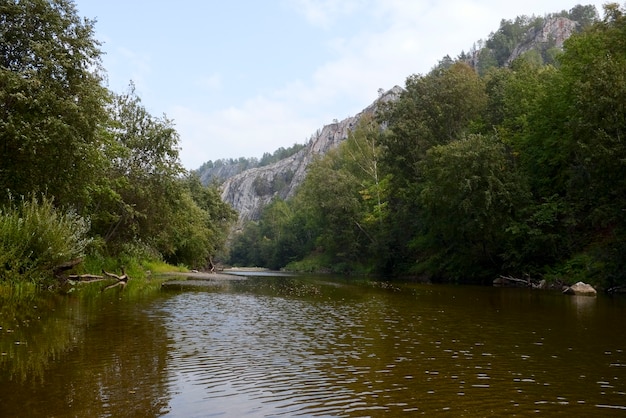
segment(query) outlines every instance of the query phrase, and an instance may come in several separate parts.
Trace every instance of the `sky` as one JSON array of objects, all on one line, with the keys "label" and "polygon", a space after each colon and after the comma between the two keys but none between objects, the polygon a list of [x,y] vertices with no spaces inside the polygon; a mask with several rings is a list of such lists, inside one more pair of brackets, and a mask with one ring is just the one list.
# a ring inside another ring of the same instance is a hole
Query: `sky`
[{"label": "sky", "polygon": [[263,0],[74,0],[79,16],[95,20],[95,38],[100,41],[109,90],[124,93],[132,80],[144,107],[154,116],[171,118],[180,137],[180,158],[184,167],[192,171],[211,159],[261,157],[263,153],[305,142],[324,125],[356,114],[373,102],[381,89],[388,90],[396,85],[403,86],[408,75],[428,73],[446,54],[455,57],[498,29],[502,19],[513,19],[520,15],[539,16],[572,8],[577,4],[594,4],[602,17],[602,1],[544,0],[505,1],[497,0]]}]

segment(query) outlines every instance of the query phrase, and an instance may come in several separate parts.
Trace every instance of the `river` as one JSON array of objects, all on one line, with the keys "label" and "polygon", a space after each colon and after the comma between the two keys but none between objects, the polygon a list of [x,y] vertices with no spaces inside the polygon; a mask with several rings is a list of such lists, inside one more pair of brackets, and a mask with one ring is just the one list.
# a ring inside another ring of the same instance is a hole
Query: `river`
[{"label": "river", "polygon": [[162,290],[154,294],[132,297],[122,291],[36,298],[0,309],[0,417],[360,417],[449,416],[453,417],[550,416],[626,416],[626,336],[621,321],[626,319],[625,297],[575,297],[549,291],[466,286],[383,283],[324,277],[251,277],[195,290]]}]

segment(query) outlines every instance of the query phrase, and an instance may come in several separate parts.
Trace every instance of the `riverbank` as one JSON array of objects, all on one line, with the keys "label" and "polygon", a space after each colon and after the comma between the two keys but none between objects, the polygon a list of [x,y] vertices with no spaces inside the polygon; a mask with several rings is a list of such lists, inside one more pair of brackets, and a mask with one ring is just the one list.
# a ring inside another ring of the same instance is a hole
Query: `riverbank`
[{"label": "riverbank", "polygon": [[240,273],[266,272],[266,269],[228,269],[217,272],[201,272],[197,271],[183,272],[171,272],[163,273],[162,276],[173,279],[162,282],[161,288],[173,288],[178,289],[204,287],[210,287],[228,282],[246,280],[246,276]]}]

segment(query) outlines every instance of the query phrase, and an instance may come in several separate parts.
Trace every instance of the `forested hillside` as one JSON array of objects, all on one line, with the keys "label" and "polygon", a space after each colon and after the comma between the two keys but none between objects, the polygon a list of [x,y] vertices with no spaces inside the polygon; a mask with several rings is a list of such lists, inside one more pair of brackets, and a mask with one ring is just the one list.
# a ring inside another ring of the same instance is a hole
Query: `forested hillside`
[{"label": "forested hillside", "polygon": [[[396,100],[403,88],[396,86],[388,91],[379,88],[378,98],[369,106],[357,114],[325,125],[316,131],[304,145],[297,144],[287,149],[281,147],[272,154],[266,152],[261,160],[254,158],[244,158],[210,161],[204,164],[196,171],[205,184],[213,183],[221,185],[223,200],[232,206],[239,214],[238,228],[248,220],[258,220],[264,207],[275,199],[290,199],[303,181],[310,161],[348,138],[348,132],[354,129],[361,117],[376,112],[379,103]],[[582,31],[597,18],[597,12],[593,6],[577,6],[570,10],[539,17],[520,16],[513,20],[502,20],[499,30],[491,33],[486,41],[479,41],[467,52],[461,52],[456,61],[465,62],[480,74],[494,67],[504,67],[520,57],[537,65],[547,65],[553,63],[557,54],[562,51],[564,41],[573,34]],[[437,65],[442,68],[453,64],[455,60],[446,55]]]},{"label": "forested hillside", "polygon": [[[583,14],[585,25],[563,43],[563,51],[544,50],[550,58],[538,60],[535,53],[523,53],[505,65],[475,67],[464,53],[456,59],[445,58],[429,73],[408,76],[401,98],[377,113],[375,118],[364,119],[344,143],[313,163],[299,192],[289,201],[276,200],[266,209],[260,221],[251,223],[233,242],[231,256],[233,263],[347,272],[373,272],[388,275],[408,275],[436,280],[483,283],[501,274],[574,282],[581,278],[608,289],[626,283],[626,147],[623,139],[626,128],[626,11],[617,4],[606,5],[601,20],[587,6],[571,9]],[[508,61],[511,50],[501,46],[499,32],[495,32],[480,53],[493,56],[498,64]],[[516,28],[506,23],[500,31]]]},{"label": "forested hillside", "polygon": [[62,0],[3,1],[0,5],[0,281],[30,281],[45,284],[63,264],[75,265],[87,254],[92,261],[105,260],[156,259],[198,267],[207,266],[211,257],[223,247],[229,226],[235,216],[231,208],[221,202],[217,188],[203,186],[198,178],[184,171],[178,156],[178,135],[169,119],[149,115],[132,86],[124,93],[111,92],[105,86],[106,71],[101,65],[100,43],[94,37],[94,22],[78,16],[73,1]]}]

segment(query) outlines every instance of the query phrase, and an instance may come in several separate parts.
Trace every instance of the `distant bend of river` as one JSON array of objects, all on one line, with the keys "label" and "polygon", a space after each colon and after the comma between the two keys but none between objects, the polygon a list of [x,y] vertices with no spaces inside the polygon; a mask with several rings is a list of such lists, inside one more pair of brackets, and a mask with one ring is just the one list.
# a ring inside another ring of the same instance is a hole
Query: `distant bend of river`
[{"label": "distant bend of river", "polygon": [[451,416],[455,417],[548,416],[626,416],[626,337],[622,325],[626,312],[625,297],[572,297],[549,291],[463,286],[396,284],[391,286],[324,277],[250,277],[245,280],[224,282],[202,290],[187,291],[165,290],[153,297],[131,301],[120,292],[90,298],[66,297],[48,312],[40,306],[27,322],[12,323],[10,318],[0,318],[0,416],[109,417],[274,417]]}]

